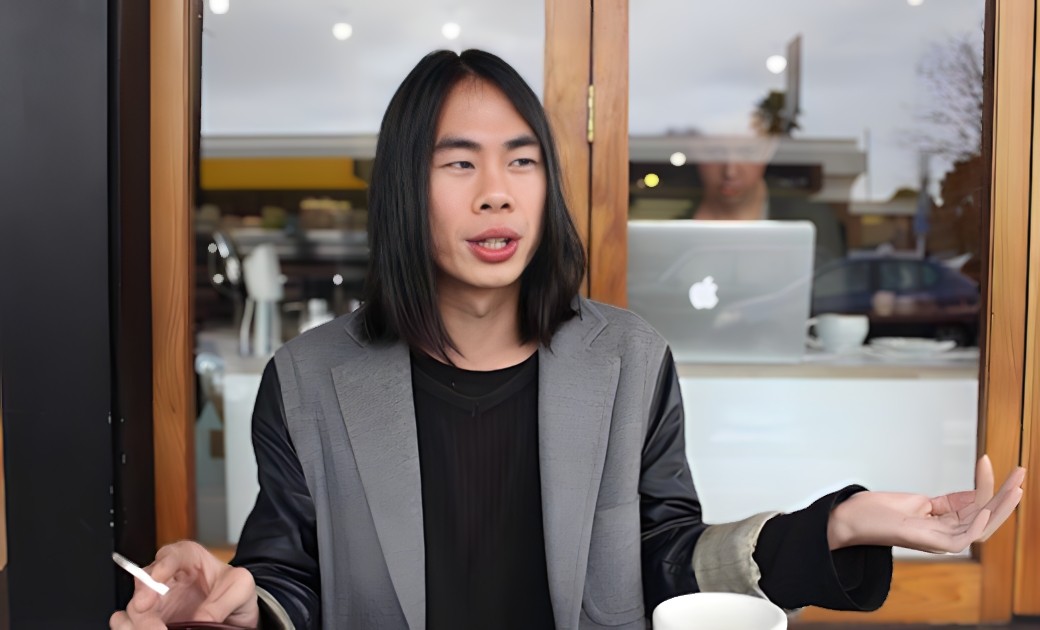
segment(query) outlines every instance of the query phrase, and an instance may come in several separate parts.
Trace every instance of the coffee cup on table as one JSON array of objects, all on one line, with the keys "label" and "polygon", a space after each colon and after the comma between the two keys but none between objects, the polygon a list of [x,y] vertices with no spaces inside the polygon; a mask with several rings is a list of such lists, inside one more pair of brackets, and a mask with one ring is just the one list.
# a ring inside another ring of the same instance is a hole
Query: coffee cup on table
[{"label": "coffee cup on table", "polygon": [[665,601],[656,607],[652,616],[652,625],[655,630],[787,630],[787,617],[783,610],[765,599],[734,593],[696,593],[676,597]]},{"label": "coffee cup on table", "polygon": [[830,353],[840,353],[852,351],[862,346],[869,332],[869,318],[865,315],[828,313],[812,318],[807,322],[810,333],[815,329],[815,336],[810,336],[808,342],[811,347]]}]

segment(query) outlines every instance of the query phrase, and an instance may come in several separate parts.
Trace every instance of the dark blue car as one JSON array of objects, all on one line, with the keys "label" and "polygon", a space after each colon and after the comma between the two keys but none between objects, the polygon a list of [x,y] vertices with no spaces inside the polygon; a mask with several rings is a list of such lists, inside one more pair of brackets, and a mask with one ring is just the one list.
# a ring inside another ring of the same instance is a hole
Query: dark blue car
[{"label": "dark blue car", "polygon": [[911,336],[955,340],[960,345],[974,345],[978,339],[980,296],[978,284],[955,269],[934,260],[888,256],[843,258],[822,266],[815,273],[811,308],[813,315],[824,313],[852,313],[867,314],[871,321],[870,337],[895,336]]}]

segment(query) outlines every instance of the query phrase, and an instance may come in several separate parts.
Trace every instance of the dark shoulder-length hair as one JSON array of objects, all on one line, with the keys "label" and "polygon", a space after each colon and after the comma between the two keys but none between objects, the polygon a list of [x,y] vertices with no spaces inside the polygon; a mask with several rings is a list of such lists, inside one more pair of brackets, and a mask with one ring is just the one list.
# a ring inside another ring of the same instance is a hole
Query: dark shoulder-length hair
[{"label": "dark shoulder-length hair", "polygon": [[547,347],[555,331],[576,313],[572,304],[585,274],[585,253],[564,199],[559,161],[547,117],[535,94],[512,67],[495,55],[479,50],[468,50],[460,54],[445,50],[430,53],[410,72],[392,98],[381,124],[369,191],[369,214],[368,223],[370,255],[361,316],[366,337],[376,342],[402,339],[412,346],[447,357],[448,348],[457,350],[446,330],[437,305],[436,273],[429,220],[429,180],[438,118],[447,95],[459,81],[474,77],[500,88],[532,130],[541,147],[547,183],[541,239],[537,251],[522,274],[519,303],[519,334],[524,343],[536,340]]}]

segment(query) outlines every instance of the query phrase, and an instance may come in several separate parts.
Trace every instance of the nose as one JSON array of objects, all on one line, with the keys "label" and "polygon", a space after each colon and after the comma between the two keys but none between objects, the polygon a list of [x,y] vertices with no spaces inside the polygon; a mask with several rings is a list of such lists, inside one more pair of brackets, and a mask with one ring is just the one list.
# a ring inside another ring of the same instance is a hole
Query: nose
[{"label": "nose", "polygon": [[479,205],[479,211],[484,212],[490,212],[507,211],[512,209],[513,205],[511,197],[507,194],[503,192],[491,192],[482,195]]},{"label": "nose", "polygon": [[475,211],[480,212],[492,212],[511,211],[514,207],[515,203],[506,186],[506,174],[495,169],[488,169],[483,173],[481,192],[476,198]]},{"label": "nose", "polygon": [[725,163],[724,162],[723,173],[724,177],[728,179],[733,179],[738,175],[739,167],[735,162],[730,161]]}]

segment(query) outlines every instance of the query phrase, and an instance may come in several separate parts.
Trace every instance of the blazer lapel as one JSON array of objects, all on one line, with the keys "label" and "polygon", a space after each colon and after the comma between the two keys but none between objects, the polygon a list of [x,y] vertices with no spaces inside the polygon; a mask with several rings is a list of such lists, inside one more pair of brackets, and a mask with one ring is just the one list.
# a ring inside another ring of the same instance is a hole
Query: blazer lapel
[{"label": "blazer lapel", "polygon": [[589,346],[606,325],[605,320],[585,301],[582,305],[583,318],[568,321],[553,338],[551,351],[543,348],[539,352],[539,451],[543,516],[550,595],[557,628],[577,628],[588,559],[592,523],[604,461],[614,400],[620,371],[620,357],[595,351]]},{"label": "blazer lapel", "polygon": [[[341,411],[391,580],[410,629],[419,630],[425,627],[425,557],[420,468],[409,353],[403,342],[387,347],[369,346],[359,341],[363,349],[349,361],[333,369],[332,374]],[[357,339],[356,331],[349,331]]]}]

